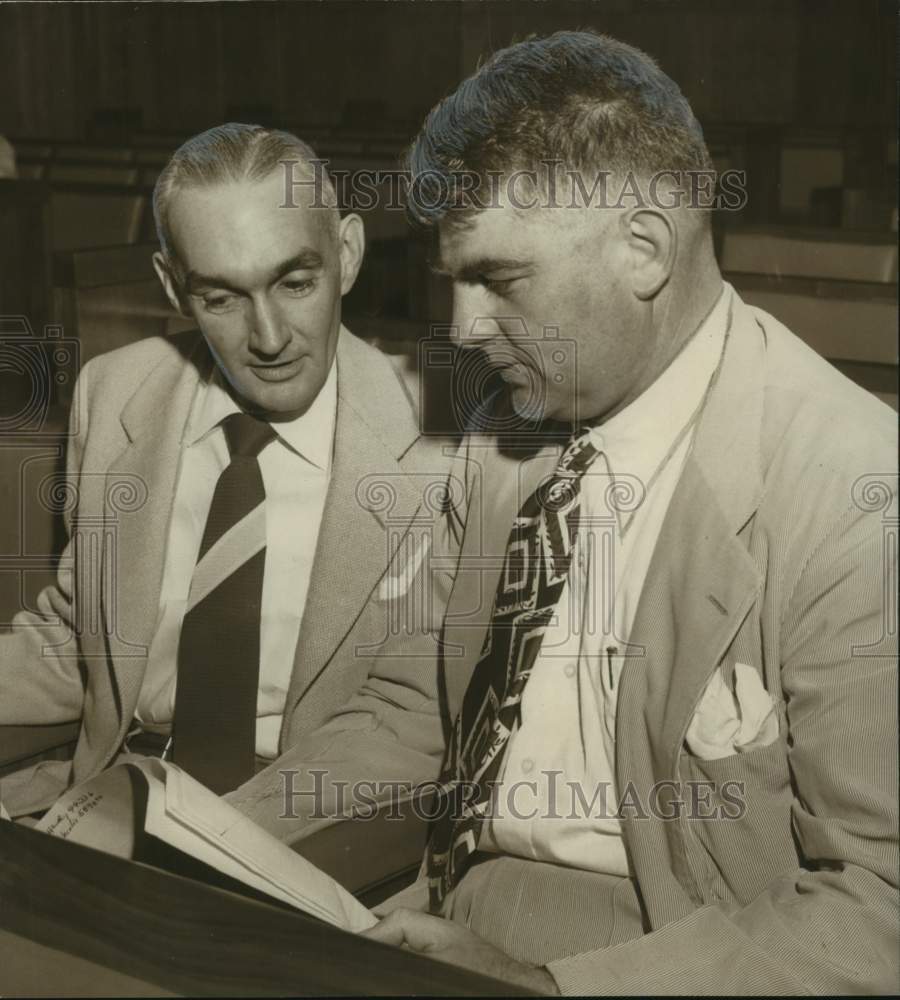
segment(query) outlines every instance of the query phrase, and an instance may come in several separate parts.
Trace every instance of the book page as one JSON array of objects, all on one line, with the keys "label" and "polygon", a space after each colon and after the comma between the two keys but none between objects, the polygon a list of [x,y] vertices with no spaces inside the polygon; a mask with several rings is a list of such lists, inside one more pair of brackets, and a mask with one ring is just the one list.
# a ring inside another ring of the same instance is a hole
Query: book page
[{"label": "book page", "polygon": [[132,783],[125,766],[117,766],[103,772],[92,779],[70,789],[59,798],[35,826],[37,830],[127,859],[133,856],[135,840],[135,821]]},{"label": "book page", "polygon": [[147,809],[146,830],[169,844],[250,886],[344,929],[359,932],[373,926],[378,920],[338,883],[174,765],[168,762],[153,760],[141,765],[141,770],[162,774],[163,780],[151,783]]},{"label": "book page", "polygon": [[335,881],[173,764],[155,759],[147,759],[112,768],[65,793],[38,823],[36,829],[125,858],[133,858],[136,833],[135,797],[129,768],[142,774],[148,789],[144,831],[162,841],[246,885],[342,929],[358,932],[376,924],[376,917]]}]

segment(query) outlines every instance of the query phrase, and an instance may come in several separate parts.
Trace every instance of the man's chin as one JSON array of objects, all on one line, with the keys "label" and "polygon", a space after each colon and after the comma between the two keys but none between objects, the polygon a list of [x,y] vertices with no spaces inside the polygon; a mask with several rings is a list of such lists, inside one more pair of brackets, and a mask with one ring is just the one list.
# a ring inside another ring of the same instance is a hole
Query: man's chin
[{"label": "man's chin", "polygon": [[266,387],[266,391],[260,392],[258,387],[253,387],[255,391],[244,393],[239,401],[244,409],[269,422],[287,422],[300,416],[308,410],[318,394],[318,389],[314,391],[307,388],[300,390],[298,386],[282,385]]},{"label": "man's chin", "polygon": [[573,412],[576,407],[567,400],[563,401],[542,398],[525,389],[517,393],[514,387],[510,387],[507,396],[510,407],[518,420],[529,427],[543,426],[546,430],[569,432],[577,420]]},{"label": "man's chin", "polygon": [[509,384],[508,389],[508,397],[511,407],[519,418],[530,423],[538,423],[547,416],[546,408],[546,401],[540,393],[535,391],[534,386],[524,386]]}]

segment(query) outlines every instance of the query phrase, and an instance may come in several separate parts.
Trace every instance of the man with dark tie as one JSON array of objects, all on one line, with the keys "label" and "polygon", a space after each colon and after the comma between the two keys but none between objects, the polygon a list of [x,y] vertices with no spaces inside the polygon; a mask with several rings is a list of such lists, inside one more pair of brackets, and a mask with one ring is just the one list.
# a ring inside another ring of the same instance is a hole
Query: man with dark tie
[{"label": "man with dark tie", "polygon": [[709,228],[709,159],[700,128],[679,88],[643,52],[591,32],[563,32],[501,50],[432,111],[410,152],[412,209],[438,235],[438,267],[454,281],[454,323],[462,345],[480,348],[505,382],[505,391],[482,409],[460,451],[462,549],[444,628],[443,688],[452,725],[441,776],[442,795],[419,884],[420,907],[395,908],[370,935],[546,993],[652,995],[896,992],[897,986],[896,420],[891,410],[838,373],[771,316],[745,304],[719,274]]},{"label": "man with dark tie", "polygon": [[227,124],[193,137],[174,154],[155,187],[154,207],[161,247],[153,262],[170,302],[197,323],[198,331],[140,342],[89,361],[79,379],[68,467],[70,540],[55,584],[40,595],[35,612],[22,612],[0,644],[0,724],[48,724],[82,720],[73,761],[46,761],[3,779],[2,802],[14,816],[44,809],[68,784],[87,778],[125,754],[164,754],[218,793],[231,791],[303,736],[330,747],[347,730],[399,747],[404,766],[426,778],[436,772],[443,742],[436,706],[435,638],[445,598],[439,585],[420,586],[438,513],[430,499],[447,474],[439,446],[423,437],[409,392],[387,357],[356,338],[341,325],[341,300],[353,284],[365,252],[362,220],[352,213],[341,220],[327,174],[312,167],[313,151],[291,134],[250,125]]}]

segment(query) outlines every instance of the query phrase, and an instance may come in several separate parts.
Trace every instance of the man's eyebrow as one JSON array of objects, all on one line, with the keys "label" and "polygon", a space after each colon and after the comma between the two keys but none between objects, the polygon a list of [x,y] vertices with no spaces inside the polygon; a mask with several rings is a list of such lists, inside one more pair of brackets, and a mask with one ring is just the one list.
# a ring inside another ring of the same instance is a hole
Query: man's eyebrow
[{"label": "man's eyebrow", "polygon": [[429,267],[435,273],[463,281],[471,281],[500,270],[514,270],[529,266],[530,262],[524,259],[514,258],[505,258],[483,257],[468,261],[455,271],[448,268],[442,258],[438,257],[429,261]]},{"label": "man's eyebrow", "polygon": [[311,248],[304,250],[276,266],[270,273],[270,282],[274,282],[294,270],[310,270],[322,267],[323,261],[321,254]]},{"label": "man's eyebrow", "polygon": [[205,275],[192,270],[186,275],[184,283],[188,293],[195,294],[200,288],[219,288],[231,291],[240,291],[232,286],[229,281],[222,277],[211,275]]},{"label": "man's eyebrow", "polygon": [[[276,282],[285,275],[295,270],[308,270],[320,268],[323,263],[322,256],[316,251],[312,249],[304,249],[297,254],[281,262],[270,271],[267,281],[270,284]],[[188,292],[194,294],[199,288],[219,288],[240,293],[241,289],[237,288],[225,277],[213,275],[205,275],[191,270],[186,277],[185,284]]]}]

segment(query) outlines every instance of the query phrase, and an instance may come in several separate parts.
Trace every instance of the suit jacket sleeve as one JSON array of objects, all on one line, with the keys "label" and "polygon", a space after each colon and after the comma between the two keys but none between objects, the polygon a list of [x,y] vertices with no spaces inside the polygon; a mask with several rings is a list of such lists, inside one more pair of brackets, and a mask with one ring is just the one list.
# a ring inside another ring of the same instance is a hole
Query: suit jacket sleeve
[{"label": "suit jacket sleeve", "polygon": [[[440,628],[452,585],[464,516],[465,492],[457,462],[453,463],[448,477],[447,508],[431,535],[432,585],[431,628],[418,628],[406,635],[391,638],[390,655],[374,658],[368,677],[352,697],[314,731],[305,736],[258,775],[225,798],[283,842],[294,844],[355,815],[368,818],[379,811],[408,806],[415,794],[437,778],[445,747],[445,713],[439,691],[438,648]],[[346,831],[347,845],[358,838],[360,850],[367,850],[367,823],[350,824]],[[422,845],[417,839],[411,851],[415,861]]]},{"label": "suit jacket sleeve", "polygon": [[[66,530],[70,537],[62,554],[55,583],[43,589],[37,598],[35,611],[22,611],[14,617],[10,634],[0,637],[0,725],[48,725],[76,720],[81,717],[84,693],[82,665],[76,651],[73,632],[74,622],[75,543],[71,535],[70,515],[65,514]],[[87,432],[87,406],[79,406],[86,393],[89,380],[87,364],[79,377],[75,390],[73,408],[81,411],[70,419],[70,426],[77,426],[78,433],[70,437],[67,449],[65,495],[77,498],[78,480]]]},{"label": "suit jacket sleeve", "polygon": [[789,763],[794,785],[793,830],[803,865],[779,877],[746,907],[731,911],[711,904],[634,941],[550,963],[548,967],[564,993],[609,994],[896,993],[898,989],[897,716],[896,636],[888,627],[890,594],[884,590],[892,556],[885,544],[880,518],[853,511],[845,514],[812,553],[783,609],[781,682],[787,706]]}]

